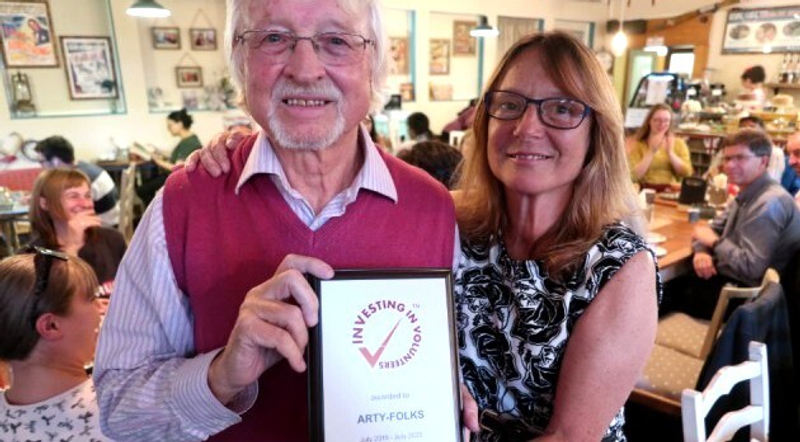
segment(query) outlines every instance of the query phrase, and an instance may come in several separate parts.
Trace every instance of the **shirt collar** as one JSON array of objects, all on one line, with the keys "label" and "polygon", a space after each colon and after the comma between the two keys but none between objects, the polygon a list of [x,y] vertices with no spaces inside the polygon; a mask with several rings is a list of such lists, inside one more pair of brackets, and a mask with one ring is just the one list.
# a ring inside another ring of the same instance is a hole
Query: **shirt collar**
[{"label": "shirt collar", "polygon": [[736,198],[737,202],[740,206],[747,203],[761,193],[764,188],[771,184],[775,180],[772,180],[768,173],[764,172],[761,176],[757,178],[743,191],[738,194]]},{"label": "shirt collar", "polygon": [[[365,161],[361,169],[356,176],[350,188],[356,190],[363,189],[372,191],[391,199],[396,203],[398,199],[396,187],[392,177],[377,147],[372,141],[364,126],[360,127],[359,146],[364,152]],[[274,175],[282,186],[292,190],[281,164],[268,138],[263,131],[259,131],[254,146],[249,155],[235,189],[237,196],[241,188],[250,178],[257,174],[267,174]]]}]

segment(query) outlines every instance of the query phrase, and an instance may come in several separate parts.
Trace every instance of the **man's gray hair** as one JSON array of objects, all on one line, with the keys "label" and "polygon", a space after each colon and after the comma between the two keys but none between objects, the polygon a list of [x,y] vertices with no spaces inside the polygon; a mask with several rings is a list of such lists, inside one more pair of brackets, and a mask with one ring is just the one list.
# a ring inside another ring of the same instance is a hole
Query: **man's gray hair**
[{"label": "man's gray hair", "polygon": [[[367,33],[365,37],[374,41],[370,74],[371,100],[370,112],[380,111],[386,99],[385,92],[389,66],[388,47],[388,40],[384,26],[382,8],[379,0],[338,0],[339,4],[347,11],[356,14],[365,9],[367,10]],[[251,30],[246,10],[249,0],[227,0],[227,8],[226,27],[224,41],[226,57],[228,61],[231,79],[239,94],[239,103],[247,108],[247,98],[244,86],[245,71],[246,67],[243,58],[244,54],[242,50],[234,50],[234,40],[235,36],[247,30]]]}]

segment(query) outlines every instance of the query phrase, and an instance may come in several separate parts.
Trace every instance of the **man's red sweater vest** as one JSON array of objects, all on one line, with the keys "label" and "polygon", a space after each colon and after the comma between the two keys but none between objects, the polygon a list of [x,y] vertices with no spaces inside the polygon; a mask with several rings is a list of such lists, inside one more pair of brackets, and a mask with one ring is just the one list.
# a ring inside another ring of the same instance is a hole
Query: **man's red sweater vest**
[{"label": "man's red sweater vest", "polygon": [[[253,135],[231,154],[232,171],[223,177],[211,178],[204,170],[188,174],[183,170],[173,172],[166,183],[164,197],[164,223],[169,256],[178,285],[189,298],[194,317],[194,335],[197,352],[204,353],[225,345],[237,317],[239,306],[250,289],[270,278],[283,258],[291,252],[323,259],[335,269],[354,268],[448,268],[452,267],[455,224],[453,204],[447,190],[423,172],[381,152],[397,188],[398,201],[361,189],[355,202],[348,205],[344,216],[331,219],[316,231],[311,231],[290,209],[267,174],[255,175],[242,186],[237,196],[234,190],[255,140]],[[307,375],[294,372],[283,360],[264,373],[259,380],[259,394],[255,405],[243,416],[243,421],[212,438],[216,441],[245,441],[295,442],[308,440]]]}]

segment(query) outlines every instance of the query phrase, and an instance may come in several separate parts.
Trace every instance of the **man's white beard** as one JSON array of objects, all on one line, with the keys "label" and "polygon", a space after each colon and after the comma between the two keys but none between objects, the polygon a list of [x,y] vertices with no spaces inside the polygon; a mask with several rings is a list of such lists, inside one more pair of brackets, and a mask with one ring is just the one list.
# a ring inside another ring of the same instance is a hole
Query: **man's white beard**
[{"label": "man's white beard", "polygon": [[[342,93],[330,81],[310,87],[304,87],[298,86],[286,80],[279,80],[276,84],[272,94],[272,102],[267,117],[267,128],[272,137],[272,142],[281,148],[303,150],[321,150],[331,146],[343,135],[345,123],[342,108],[343,104]],[[282,100],[288,96],[297,96],[307,94],[325,98],[336,103],[336,117],[331,127],[321,128],[313,132],[305,132],[289,127],[276,115],[278,107],[283,105]]]}]

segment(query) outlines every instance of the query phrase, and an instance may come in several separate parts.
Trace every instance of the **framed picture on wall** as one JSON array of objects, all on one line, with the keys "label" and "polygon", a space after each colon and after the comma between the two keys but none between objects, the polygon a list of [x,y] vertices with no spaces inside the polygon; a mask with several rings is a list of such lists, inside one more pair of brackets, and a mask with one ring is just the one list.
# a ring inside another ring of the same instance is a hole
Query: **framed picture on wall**
[{"label": "framed picture on wall", "polygon": [[728,11],[722,47],[722,54],[795,52],[800,45],[800,5],[782,7],[749,9],[732,9]]},{"label": "framed picture on wall", "polygon": [[95,99],[112,99],[118,97],[118,91],[114,61],[110,39],[106,37],[61,36],[60,40],[65,62],[65,67],[70,98],[74,100]]},{"label": "framed picture on wall", "polygon": [[449,74],[450,54],[450,40],[446,39],[430,39],[430,48],[429,71],[429,75],[445,75]]},{"label": "framed picture on wall", "polygon": [[409,54],[408,37],[390,37],[390,52],[393,63],[390,67],[390,75],[408,75],[409,71]]},{"label": "framed picture on wall", "polygon": [[5,66],[9,68],[18,67],[51,67],[59,65],[49,9],[48,1],[32,1],[26,2],[0,1],[0,40],[2,40],[2,50]]},{"label": "framed picture on wall", "polygon": [[410,82],[400,84],[400,94],[402,98],[403,102],[415,101],[414,84]]},{"label": "framed picture on wall", "polygon": [[476,39],[470,35],[470,30],[477,26],[477,21],[461,21],[457,20],[453,22],[453,56],[474,56],[476,53]]},{"label": "framed picture on wall", "polygon": [[188,67],[185,66],[181,67],[176,67],[176,71],[177,87],[182,88],[188,88],[203,87],[202,67],[198,66],[190,66]]},{"label": "framed picture on wall", "polygon": [[151,27],[153,49],[158,49],[177,50],[181,48],[180,28],[176,27]]},{"label": "framed picture on wall", "polygon": [[189,36],[192,50],[217,50],[217,42],[216,29],[210,28],[189,28]]}]

